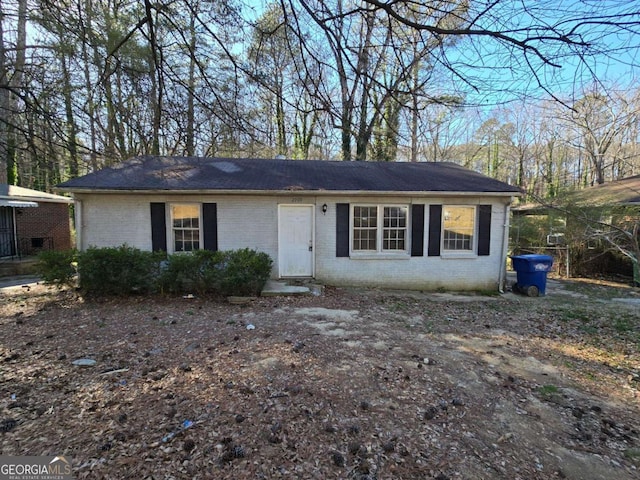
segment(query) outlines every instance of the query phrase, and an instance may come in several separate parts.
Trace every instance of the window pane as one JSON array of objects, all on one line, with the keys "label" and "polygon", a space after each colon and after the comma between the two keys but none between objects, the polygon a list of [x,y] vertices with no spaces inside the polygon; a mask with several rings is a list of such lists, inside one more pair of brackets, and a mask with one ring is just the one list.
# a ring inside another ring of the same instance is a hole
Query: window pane
[{"label": "window pane", "polygon": [[373,228],[377,226],[377,207],[354,207],[354,227],[358,227]]},{"label": "window pane", "polygon": [[353,250],[376,250],[376,230],[358,229],[354,230],[353,241]]},{"label": "window pane", "polygon": [[397,207],[384,207],[383,214],[383,250],[400,251],[406,250],[406,244],[405,240],[406,236],[407,214],[407,207]]},{"label": "window pane", "polygon": [[186,228],[198,228],[199,218],[199,213],[200,209],[198,205],[172,205],[172,212],[173,226],[179,228],[185,227]]},{"label": "window pane", "polygon": [[200,206],[194,204],[184,205],[172,205],[171,209],[174,244],[174,251],[179,252],[187,252],[199,249],[199,241],[200,233],[199,229],[200,219]]},{"label": "window pane", "polygon": [[463,250],[471,251],[473,246],[473,236],[475,229],[475,218],[476,216],[475,207],[457,207],[445,206],[443,210],[443,250]]},{"label": "window pane", "polygon": [[354,206],[352,223],[353,227],[352,236],[352,250],[364,252],[407,252],[407,227],[408,207],[404,206]]},{"label": "window pane", "polygon": [[355,251],[377,251],[377,206],[355,206],[353,210],[353,242],[352,249]]}]

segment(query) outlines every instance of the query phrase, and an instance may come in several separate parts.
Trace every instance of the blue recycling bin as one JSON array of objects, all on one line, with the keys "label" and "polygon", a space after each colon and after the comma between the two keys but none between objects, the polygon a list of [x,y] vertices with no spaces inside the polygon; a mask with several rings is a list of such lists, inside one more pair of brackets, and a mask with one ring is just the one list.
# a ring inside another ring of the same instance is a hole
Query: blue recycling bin
[{"label": "blue recycling bin", "polygon": [[522,293],[535,297],[541,295],[545,295],[546,288],[547,272],[550,271],[553,264],[553,257],[546,255],[530,254],[525,255],[511,256],[513,267],[517,275],[517,283],[513,286],[513,290]]}]

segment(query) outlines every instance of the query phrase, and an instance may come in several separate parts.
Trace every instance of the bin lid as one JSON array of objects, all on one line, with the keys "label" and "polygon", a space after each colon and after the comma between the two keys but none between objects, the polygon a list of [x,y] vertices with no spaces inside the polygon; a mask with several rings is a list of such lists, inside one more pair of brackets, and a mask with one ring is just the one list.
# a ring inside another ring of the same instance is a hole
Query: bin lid
[{"label": "bin lid", "polygon": [[548,255],[536,254],[526,254],[524,255],[511,256],[512,259],[516,259],[525,261],[536,262],[552,262],[554,258]]}]

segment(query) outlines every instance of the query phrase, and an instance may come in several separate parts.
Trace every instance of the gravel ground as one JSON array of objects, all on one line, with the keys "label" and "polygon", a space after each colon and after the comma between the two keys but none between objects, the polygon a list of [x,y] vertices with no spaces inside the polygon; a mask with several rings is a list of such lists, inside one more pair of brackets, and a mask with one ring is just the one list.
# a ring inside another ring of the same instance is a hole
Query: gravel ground
[{"label": "gravel ground", "polygon": [[[38,285],[0,289],[0,454],[5,455],[65,455],[73,464],[75,478],[116,479],[471,479],[640,479],[640,425],[638,390],[640,386],[640,292],[620,285],[551,281],[547,297],[530,298],[508,293],[496,296],[327,288],[319,296],[258,298],[243,306],[215,299],[174,297],[84,298],[75,292]],[[73,365],[79,359],[96,361],[92,366]]]}]

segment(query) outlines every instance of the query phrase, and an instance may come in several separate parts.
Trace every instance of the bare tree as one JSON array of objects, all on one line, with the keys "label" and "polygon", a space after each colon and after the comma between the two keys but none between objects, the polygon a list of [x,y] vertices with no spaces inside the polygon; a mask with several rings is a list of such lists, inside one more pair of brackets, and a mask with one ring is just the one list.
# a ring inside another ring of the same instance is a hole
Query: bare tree
[{"label": "bare tree", "polygon": [[10,92],[8,78],[9,78],[8,67],[7,49],[4,31],[5,15],[5,10],[2,4],[2,0],[0,0],[0,183],[7,183],[7,174],[8,138],[8,127],[10,120],[10,99],[9,101]]},{"label": "bare tree", "polygon": [[[337,0],[333,3],[305,0],[295,3],[291,0],[287,7],[294,12],[298,5],[302,12],[295,16],[295,29],[300,38],[305,38],[303,45],[304,56],[322,64],[324,71],[320,88],[315,92],[340,134],[341,157],[345,160],[366,160],[374,129],[385,122],[393,131],[393,104],[405,107],[409,99],[407,94],[423,86],[423,79],[411,81],[423,58],[442,41],[431,39],[427,44],[420,34],[411,34],[392,18],[362,2],[347,0]],[[451,16],[451,12],[441,11],[425,5],[415,15],[422,17],[440,14],[439,22],[444,21],[442,15]],[[315,28],[315,37],[305,34],[306,30]],[[355,140],[355,153],[351,150]]]},{"label": "bare tree", "polygon": [[[16,27],[15,42],[10,48],[5,32],[4,26],[7,19],[6,10],[0,2],[0,21],[3,25],[0,29],[0,145],[0,167],[4,167],[2,177],[10,184],[18,184],[18,159],[19,153],[18,146],[17,131],[20,127],[17,117],[19,99],[23,94],[24,90],[23,85],[24,71],[26,60],[26,34],[27,12],[27,0],[19,0],[14,14]],[[11,49],[13,53],[13,61],[10,66],[8,53]]]},{"label": "bare tree", "polygon": [[601,251],[610,251],[626,257],[632,263],[634,284],[640,287],[640,210],[637,206],[629,205],[617,205],[613,203],[605,202],[605,204],[591,205],[585,204],[585,198],[588,203],[592,203],[592,199],[579,193],[577,205],[574,197],[571,197],[567,206],[558,209],[567,216],[567,224],[572,245],[589,244]]},{"label": "bare tree", "polygon": [[[587,93],[574,104],[564,117],[564,120],[573,131],[572,146],[585,154],[590,163],[592,174],[592,183],[602,184],[608,179],[614,179],[618,178],[615,173],[619,163],[619,156],[622,140],[637,122],[640,112],[634,104],[630,102],[623,96],[611,91],[606,94],[596,90]],[[607,175],[607,168],[612,172]]]},{"label": "bare tree", "polygon": [[[271,156],[279,152],[298,158],[453,160],[551,196],[574,181],[569,172],[595,174],[601,159],[605,180],[638,171],[639,118],[637,92],[621,94],[626,106],[600,81],[592,58],[627,56],[633,69],[640,14],[631,2],[571,2],[567,0],[540,0],[536,2],[441,0],[430,2],[366,0],[281,0],[271,23],[255,21],[268,11],[252,3],[185,0],[163,2],[116,0],[28,0],[0,3],[0,86],[0,163],[9,159],[12,183],[17,171],[22,181],[46,186],[65,175],[78,175],[141,153]],[[513,111],[501,113],[497,124],[480,135],[475,119],[463,120],[462,108],[475,109],[485,117],[506,94],[522,93],[530,104],[539,102],[532,94],[542,93],[571,109],[573,116],[547,118],[544,126]],[[570,92],[555,89],[564,67],[576,73],[576,83],[595,85],[608,99],[587,116],[589,102],[572,102]],[[593,123],[595,117],[607,119],[618,127],[605,153],[606,135],[589,143],[577,123],[581,113]],[[261,31],[252,53],[248,41],[257,28]],[[627,44],[615,44],[615,34],[626,35]],[[566,133],[570,124],[574,131],[573,139]]]},{"label": "bare tree", "polygon": [[[631,62],[638,47],[631,45],[620,48],[616,36],[623,33],[627,37],[637,35],[640,30],[640,12],[635,4],[623,1],[601,2],[576,2],[559,0],[545,0],[515,3],[510,1],[475,2],[470,0],[436,3],[432,8],[441,14],[427,17],[416,15],[422,7],[419,2],[387,2],[380,0],[363,0],[364,4],[378,12],[382,12],[400,24],[433,37],[442,38],[459,37],[465,39],[463,53],[458,49],[441,49],[437,60],[451,70],[453,74],[474,89],[491,89],[490,83],[496,77],[486,70],[489,66],[498,77],[506,73],[511,78],[526,81],[525,75],[533,80],[533,87],[544,89],[551,97],[561,100],[553,91],[555,78],[552,74],[564,65],[570,65],[574,72],[577,64],[586,76],[576,79],[585,82],[587,75],[598,76],[592,62],[598,57],[619,57],[624,49],[630,50]],[[442,23],[436,20],[443,15],[454,15],[458,21]],[[526,92],[527,81],[518,89]]]}]

